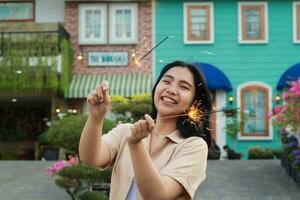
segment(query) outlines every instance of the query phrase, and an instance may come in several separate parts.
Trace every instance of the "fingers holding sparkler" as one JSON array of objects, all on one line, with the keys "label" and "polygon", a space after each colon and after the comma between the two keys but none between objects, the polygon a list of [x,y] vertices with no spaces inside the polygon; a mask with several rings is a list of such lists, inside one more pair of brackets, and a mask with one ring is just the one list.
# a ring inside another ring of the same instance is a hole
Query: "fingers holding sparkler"
[{"label": "fingers holding sparkler", "polygon": [[147,113],[145,116],[145,120],[140,120],[131,125],[131,134],[128,136],[127,141],[131,144],[136,144],[149,135],[153,129],[155,125],[154,121]]}]

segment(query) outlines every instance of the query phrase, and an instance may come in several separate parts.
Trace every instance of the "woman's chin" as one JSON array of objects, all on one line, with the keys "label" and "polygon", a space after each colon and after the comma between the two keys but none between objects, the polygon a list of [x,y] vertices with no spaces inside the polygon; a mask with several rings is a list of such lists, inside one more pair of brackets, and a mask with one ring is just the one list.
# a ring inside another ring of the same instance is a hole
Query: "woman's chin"
[{"label": "woman's chin", "polygon": [[177,112],[173,109],[161,109],[159,110],[158,111],[158,115],[161,117],[166,117],[175,115],[179,115],[183,113]]}]

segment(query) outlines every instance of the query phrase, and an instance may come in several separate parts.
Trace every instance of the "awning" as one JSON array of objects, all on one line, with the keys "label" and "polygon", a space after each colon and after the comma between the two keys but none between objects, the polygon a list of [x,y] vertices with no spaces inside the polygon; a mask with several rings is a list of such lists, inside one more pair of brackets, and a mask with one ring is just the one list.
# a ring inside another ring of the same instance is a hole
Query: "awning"
[{"label": "awning", "polygon": [[152,85],[152,78],[151,74],[146,74],[133,73],[129,74],[114,74],[80,75],[73,75],[69,90],[68,97],[66,98],[86,98],[89,92],[93,90],[100,84],[105,80],[109,81],[110,95],[119,95],[127,97],[134,96],[132,95],[143,93],[151,93]]},{"label": "awning", "polygon": [[285,87],[289,87],[289,82],[291,82],[297,80],[300,76],[300,63],[297,63],[286,70],[280,78],[277,84],[276,88],[277,90],[281,90]]},{"label": "awning", "polygon": [[200,69],[203,73],[206,79],[208,86],[209,89],[212,90],[221,90],[230,91],[232,90],[232,86],[228,78],[221,70],[214,66],[210,64],[205,63],[201,63],[197,62],[199,63],[192,63],[192,64]]}]

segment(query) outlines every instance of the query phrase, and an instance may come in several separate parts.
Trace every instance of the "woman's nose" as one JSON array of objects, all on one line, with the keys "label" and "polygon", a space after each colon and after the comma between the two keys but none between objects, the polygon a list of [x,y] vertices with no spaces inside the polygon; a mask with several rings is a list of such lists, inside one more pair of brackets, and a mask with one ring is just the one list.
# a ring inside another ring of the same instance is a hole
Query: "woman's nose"
[{"label": "woman's nose", "polygon": [[177,86],[173,83],[174,84],[169,85],[168,89],[167,87],[167,92],[170,94],[174,94],[174,95],[178,94]]}]

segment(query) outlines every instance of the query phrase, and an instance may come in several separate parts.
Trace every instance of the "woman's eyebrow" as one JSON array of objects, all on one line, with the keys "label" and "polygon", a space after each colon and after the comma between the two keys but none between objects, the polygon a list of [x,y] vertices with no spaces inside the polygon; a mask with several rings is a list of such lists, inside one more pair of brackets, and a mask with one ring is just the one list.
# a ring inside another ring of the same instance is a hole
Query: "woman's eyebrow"
[{"label": "woman's eyebrow", "polygon": [[184,80],[180,80],[180,82],[182,82],[186,84],[192,88],[193,87],[192,84]]},{"label": "woman's eyebrow", "polygon": [[170,75],[167,74],[163,76],[163,78],[167,78],[174,79],[174,77]]},{"label": "woman's eyebrow", "polygon": [[[193,87],[192,84],[185,80],[181,80],[178,82],[184,83],[188,85],[192,88]],[[171,75],[166,74],[166,76],[165,74],[163,78],[169,78],[173,80],[175,78]]]}]

